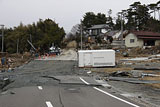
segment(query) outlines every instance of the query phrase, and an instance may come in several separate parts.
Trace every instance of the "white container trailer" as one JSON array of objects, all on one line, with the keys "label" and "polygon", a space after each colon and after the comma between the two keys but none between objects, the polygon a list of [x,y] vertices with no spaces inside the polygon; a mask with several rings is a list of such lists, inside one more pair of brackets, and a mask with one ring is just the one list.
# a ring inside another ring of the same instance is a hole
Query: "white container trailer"
[{"label": "white container trailer", "polygon": [[113,50],[80,50],[79,52],[78,50],[78,55],[79,67],[104,67],[111,66],[115,66],[115,51]]}]

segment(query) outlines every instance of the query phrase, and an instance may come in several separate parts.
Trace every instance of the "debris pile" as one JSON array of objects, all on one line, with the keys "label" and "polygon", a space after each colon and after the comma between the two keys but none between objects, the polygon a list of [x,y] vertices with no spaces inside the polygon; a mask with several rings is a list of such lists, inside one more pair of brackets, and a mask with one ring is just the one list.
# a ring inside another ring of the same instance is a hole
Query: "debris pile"
[{"label": "debris pile", "polygon": [[2,89],[6,86],[11,83],[10,79],[8,78],[2,78],[4,79],[0,79],[0,89]]},{"label": "debris pile", "polygon": [[117,72],[110,73],[108,77],[104,79],[108,80],[107,81],[111,80],[109,81],[119,81],[126,82],[134,84],[160,84],[160,79],[158,80],[150,79],[146,79],[146,77],[153,77],[151,78],[155,77],[158,78],[156,77],[160,77],[160,75],[153,74],[140,72],[141,71],[132,71],[134,72],[128,71],[115,71]]},{"label": "debris pile", "polygon": [[149,47],[137,48],[127,49],[124,51],[129,53],[129,55],[143,55],[141,56],[146,55],[152,55],[159,54],[160,52],[160,46],[151,46],[153,47]]},{"label": "debris pile", "polygon": [[14,70],[15,67],[18,67],[29,62],[31,59],[32,58],[30,53],[25,53],[23,54],[8,54],[4,56],[1,56],[0,59],[1,59],[0,64],[0,68],[1,72],[5,72],[6,71],[10,72]]}]

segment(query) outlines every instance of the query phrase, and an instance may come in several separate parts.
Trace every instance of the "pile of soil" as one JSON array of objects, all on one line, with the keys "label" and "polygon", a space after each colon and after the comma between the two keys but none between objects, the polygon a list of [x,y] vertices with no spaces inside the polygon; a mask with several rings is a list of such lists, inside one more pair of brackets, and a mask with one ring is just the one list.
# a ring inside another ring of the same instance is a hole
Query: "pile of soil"
[{"label": "pile of soil", "polygon": [[67,44],[67,48],[77,48],[77,42],[76,41],[72,41]]}]

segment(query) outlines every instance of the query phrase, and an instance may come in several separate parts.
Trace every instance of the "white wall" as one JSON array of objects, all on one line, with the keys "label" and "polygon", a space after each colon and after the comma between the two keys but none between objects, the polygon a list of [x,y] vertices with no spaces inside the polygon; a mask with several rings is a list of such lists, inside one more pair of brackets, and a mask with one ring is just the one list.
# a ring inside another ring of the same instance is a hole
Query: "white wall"
[{"label": "white wall", "polygon": [[111,66],[115,66],[115,51],[113,50],[81,50],[79,51],[78,52],[78,57],[79,67],[100,67]]},{"label": "white wall", "polygon": [[[128,34],[125,38],[125,46],[128,47],[143,47],[144,41],[142,39],[138,39],[137,36],[132,33]],[[134,39],[134,43],[130,43],[130,39]]]},{"label": "white wall", "polygon": [[156,40],[155,42],[155,46],[156,46],[160,45],[160,40]]}]

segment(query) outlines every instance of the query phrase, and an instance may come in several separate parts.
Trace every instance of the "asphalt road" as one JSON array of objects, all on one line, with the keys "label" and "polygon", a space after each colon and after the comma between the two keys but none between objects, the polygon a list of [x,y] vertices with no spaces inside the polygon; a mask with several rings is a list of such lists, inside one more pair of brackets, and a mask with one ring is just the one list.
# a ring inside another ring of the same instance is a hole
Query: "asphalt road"
[{"label": "asphalt road", "polygon": [[34,61],[18,69],[14,73],[6,74],[4,75],[10,77],[15,81],[8,86],[7,86],[3,92],[1,92],[0,97],[0,107],[143,107],[143,106],[136,103],[137,102],[130,101],[130,100],[115,93],[111,93],[110,89],[106,88],[102,86],[98,83],[91,77],[89,77],[79,69],[74,66],[76,62],[72,61],[65,61],[67,62],[61,61],[44,61],[46,62],[40,61]]}]

